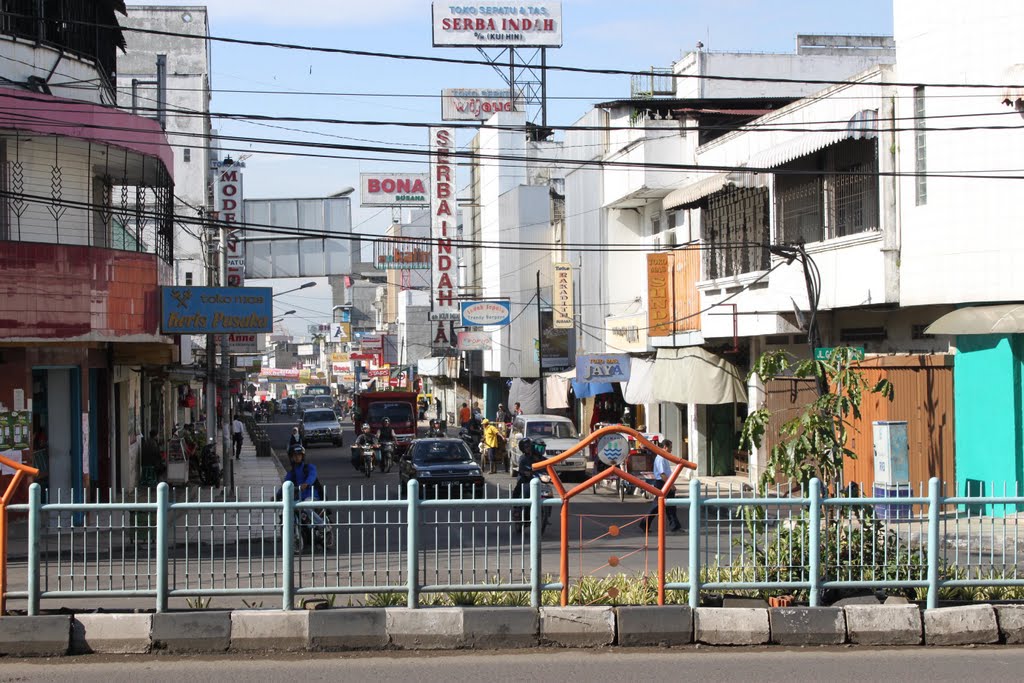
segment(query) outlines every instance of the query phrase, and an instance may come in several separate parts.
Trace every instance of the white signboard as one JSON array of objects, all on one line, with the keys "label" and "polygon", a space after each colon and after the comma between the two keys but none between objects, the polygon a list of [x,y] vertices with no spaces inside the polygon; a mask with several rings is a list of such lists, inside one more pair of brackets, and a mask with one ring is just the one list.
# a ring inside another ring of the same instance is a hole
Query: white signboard
[{"label": "white signboard", "polygon": [[429,206],[429,174],[395,174],[361,173],[360,178],[360,204],[364,207],[418,206]]},{"label": "white signboard", "polygon": [[310,356],[314,355],[314,346],[311,344],[299,344],[296,349],[296,355],[301,356]]},{"label": "white signboard", "polygon": [[234,354],[250,354],[259,352],[259,334],[255,333],[249,334],[242,334],[234,333],[227,335],[228,352]]},{"label": "white signboard", "polygon": [[487,121],[494,113],[522,110],[522,100],[513,103],[510,89],[465,89],[442,89],[442,120],[449,121]]},{"label": "white signboard", "polygon": [[[430,127],[431,171],[430,185],[431,199],[431,305],[430,320],[460,320],[459,304],[456,299],[457,261],[451,240],[457,227],[456,182],[455,162],[451,155],[455,148],[455,129],[445,127]],[[432,336],[434,346],[452,346],[445,326],[439,324]]]},{"label": "white signboard", "polygon": [[554,263],[554,274],[555,280],[553,290],[553,329],[573,329],[575,325],[574,317],[573,280],[572,266],[568,263]]},{"label": "white signboard", "polygon": [[490,332],[480,332],[465,331],[457,333],[457,347],[459,351],[492,350],[492,340]]},{"label": "white signboard", "polygon": [[[215,195],[215,204],[214,209],[220,222],[231,224],[244,224],[242,180],[241,166],[236,164],[220,166],[216,172]],[[245,253],[242,230],[228,228],[225,247],[227,262],[227,287],[244,287],[245,261]]]},{"label": "white signboard", "polygon": [[434,2],[432,17],[433,46],[438,47],[562,47],[562,17],[561,2],[545,1],[513,1],[487,0],[482,2]]}]

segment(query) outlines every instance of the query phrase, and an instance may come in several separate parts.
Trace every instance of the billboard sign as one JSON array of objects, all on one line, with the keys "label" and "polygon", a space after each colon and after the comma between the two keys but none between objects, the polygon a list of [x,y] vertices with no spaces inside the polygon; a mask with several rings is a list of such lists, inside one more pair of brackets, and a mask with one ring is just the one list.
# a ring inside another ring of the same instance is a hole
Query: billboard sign
[{"label": "billboard sign", "polygon": [[429,240],[417,240],[409,238],[401,239],[378,239],[374,241],[374,268],[378,270],[428,270],[431,266],[431,252]]},{"label": "billboard sign", "polygon": [[445,121],[485,121],[496,113],[522,110],[522,99],[513,102],[510,89],[453,88],[442,90],[441,103],[442,107],[441,118]]},{"label": "billboard sign", "polygon": [[228,352],[232,354],[250,354],[259,352],[259,335],[254,333],[233,333],[227,335]]},{"label": "billboard sign", "polygon": [[572,266],[568,263],[555,263],[554,269],[553,320],[553,328],[558,329],[574,329],[574,299]]},{"label": "billboard sign", "polygon": [[[456,301],[457,263],[451,240],[457,227],[457,220],[455,163],[451,155],[455,148],[455,129],[446,127],[430,127],[431,179],[430,185],[431,203],[432,270],[431,285],[431,305],[430,320],[437,321],[460,320],[459,307]],[[434,346],[451,346],[451,341],[440,324],[434,336]]]},{"label": "billboard sign", "polygon": [[232,288],[163,286],[161,290],[161,320],[160,329],[163,334],[236,334],[272,332],[273,310],[273,288],[265,287]]},{"label": "billboard sign", "polygon": [[351,323],[344,322],[330,324],[330,337],[329,341],[333,343],[345,343],[350,342],[352,338],[351,333]]},{"label": "billboard sign", "polygon": [[416,174],[360,173],[360,203],[362,207],[426,206],[430,204],[428,191],[430,174]]},{"label": "billboard sign", "polygon": [[490,332],[462,331],[457,333],[457,347],[459,351],[492,350],[492,339]]},{"label": "billboard sign", "polygon": [[492,300],[488,301],[461,301],[461,326],[466,327],[500,326],[509,324],[511,306],[509,300]]},{"label": "billboard sign", "polygon": [[235,224],[244,224],[242,181],[241,163],[220,164],[216,173],[214,208],[219,221],[229,224],[227,234],[225,247],[227,262],[227,287],[244,287],[245,265],[245,250],[242,230],[231,227]]},{"label": "billboard sign", "polygon": [[434,47],[547,47],[556,48],[562,46],[562,19],[561,2],[537,0],[533,1],[503,1],[488,0],[481,2],[433,2],[432,21],[433,43]]},{"label": "billboard sign", "polygon": [[630,358],[628,354],[589,354],[577,356],[576,373],[577,382],[623,382],[628,380],[630,376]]},{"label": "billboard sign", "polygon": [[648,337],[655,337],[669,336],[673,334],[674,328],[673,311],[671,299],[672,292],[671,273],[672,262],[670,253],[659,252],[647,254],[648,308]]}]

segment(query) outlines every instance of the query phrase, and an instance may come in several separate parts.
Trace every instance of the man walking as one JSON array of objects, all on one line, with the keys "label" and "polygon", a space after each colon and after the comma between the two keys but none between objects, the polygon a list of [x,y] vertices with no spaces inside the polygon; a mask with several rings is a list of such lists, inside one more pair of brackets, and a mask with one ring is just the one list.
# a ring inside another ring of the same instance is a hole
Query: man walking
[{"label": "man walking", "polygon": [[[658,488],[662,487],[672,474],[673,464],[659,453],[654,462],[653,469]],[[676,507],[666,505],[666,521],[668,522],[670,531],[677,532],[681,529],[681,524],[678,518]],[[657,517],[658,503],[657,498],[647,514],[642,529],[646,532]],[[661,445],[668,452],[672,453],[672,444],[671,440],[664,440]],[[676,488],[674,484],[667,494],[666,499],[674,498],[676,494]]]},{"label": "man walking", "polygon": [[235,458],[239,460],[243,442],[243,425],[236,415],[232,419],[232,438],[234,446]]}]

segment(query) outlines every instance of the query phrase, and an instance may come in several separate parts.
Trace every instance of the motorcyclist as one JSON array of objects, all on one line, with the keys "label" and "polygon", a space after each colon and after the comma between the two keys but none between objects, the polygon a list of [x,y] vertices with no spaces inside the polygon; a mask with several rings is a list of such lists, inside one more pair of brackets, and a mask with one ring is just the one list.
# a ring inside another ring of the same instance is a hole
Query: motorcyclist
[{"label": "motorcyclist", "polygon": [[[530,496],[530,484],[533,478],[541,476],[545,473],[541,470],[534,470],[533,465],[544,460],[546,444],[542,441],[537,441],[527,438],[521,438],[518,443],[520,454],[518,464],[517,481],[512,493],[513,497],[525,498]],[[515,519],[522,521],[523,517],[523,508],[516,507]]]},{"label": "motorcyclist", "polygon": [[292,481],[298,493],[298,499],[303,501],[308,500],[322,500],[321,495],[317,489],[318,473],[315,464],[305,462],[305,449],[300,445],[296,445],[289,448],[289,456],[291,467],[284,477],[284,481]]},{"label": "motorcyclist", "polygon": [[364,423],[361,428],[361,433],[355,440],[353,448],[361,453],[362,447],[369,445],[373,447],[374,451],[374,459],[377,460],[380,445],[378,437],[372,433],[369,423]]},{"label": "motorcyclist", "polygon": [[396,442],[396,437],[395,432],[391,425],[390,418],[384,417],[381,426],[378,431],[377,436],[378,441],[383,444],[385,442]]},{"label": "motorcyclist", "polygon": [[443,438],[447,436],[446,431],[442,429],[440,421],[435,418],[430,421],[430,425],[427,434],[427,438]]}]

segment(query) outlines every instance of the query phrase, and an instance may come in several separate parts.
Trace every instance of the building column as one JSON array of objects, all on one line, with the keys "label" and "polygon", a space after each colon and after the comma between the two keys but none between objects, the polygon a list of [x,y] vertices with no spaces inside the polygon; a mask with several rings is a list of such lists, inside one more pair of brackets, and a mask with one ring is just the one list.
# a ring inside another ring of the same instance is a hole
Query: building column
[{"label": "building column", "polygon": [[686,429],[688,444],[689,459],[698,465],[697,476],[706,476],[710,470],[710,465],[708,461],[707,416],[706,406],[698,404],[687,404],[687,422]]},{"label": "building column", "polygon": [[[765,404],[767,398],[765,385],[759,375],[751,374],[747,381],[747,394],[748,416]],[[767,454],[765,445],[763,443],[760,447],[750,452],[748,460],[748,483],[755,487],[766,466]],[[756,337],[750,339],[750,367],[754,367],[758,358],[763,351],[764,341],[762,337]]]}]

